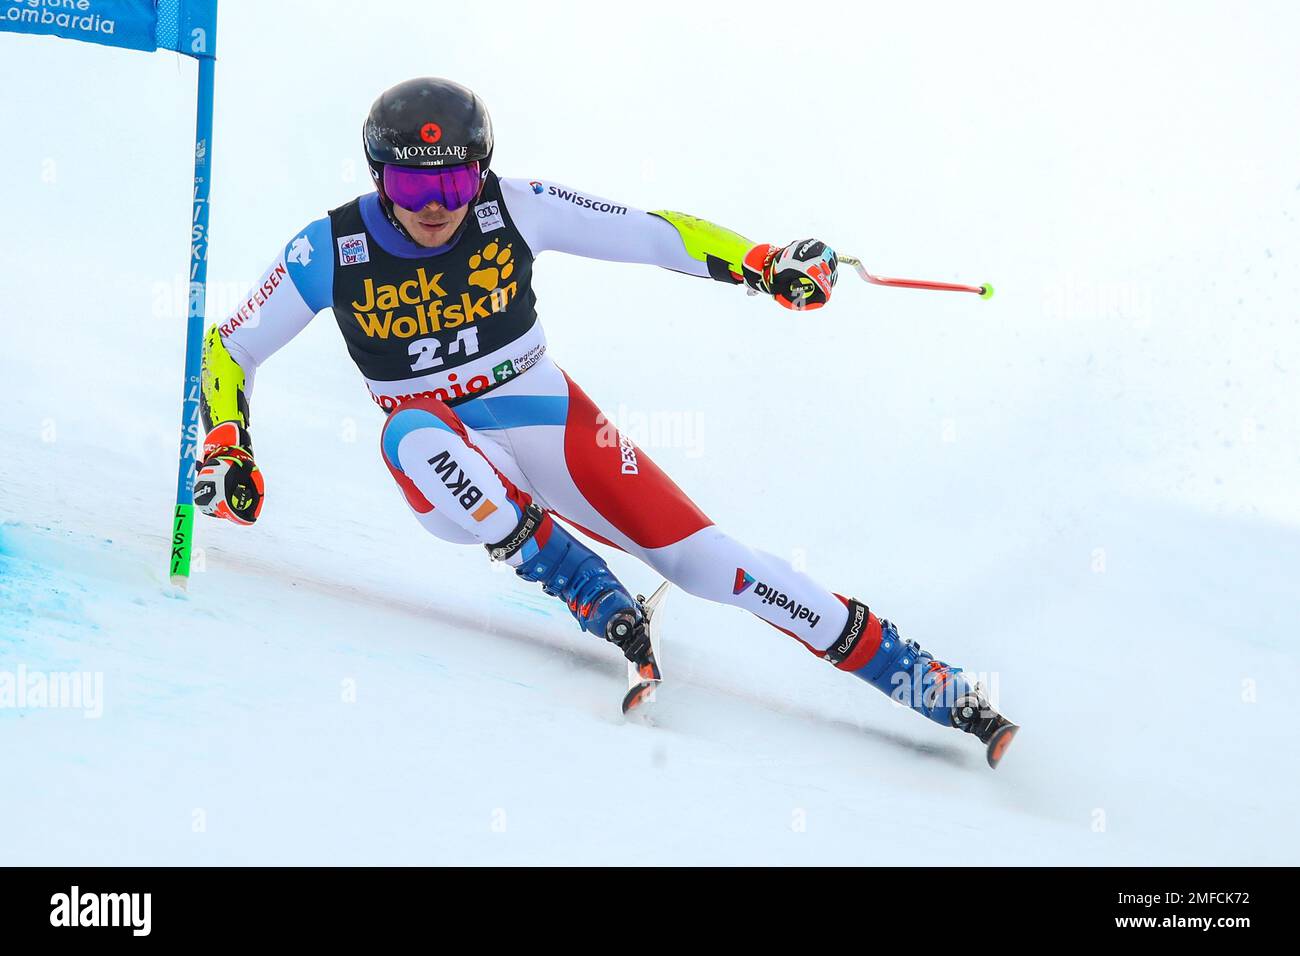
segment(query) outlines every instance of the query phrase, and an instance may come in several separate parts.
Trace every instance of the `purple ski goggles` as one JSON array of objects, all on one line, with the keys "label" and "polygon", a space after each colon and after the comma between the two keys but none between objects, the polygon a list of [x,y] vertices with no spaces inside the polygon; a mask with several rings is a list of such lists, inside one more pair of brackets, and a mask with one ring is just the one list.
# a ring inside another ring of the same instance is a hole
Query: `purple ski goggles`
[{"label": "purple ski goggles", "polygon": [[438,167],[407,167],[384,164],[382,178],[385,194],[395,204],[415,213],[433,202],[450,211],[458,210],[473,200],[478,193],[481,183],[480,166],[478,160],[466,164]]}]

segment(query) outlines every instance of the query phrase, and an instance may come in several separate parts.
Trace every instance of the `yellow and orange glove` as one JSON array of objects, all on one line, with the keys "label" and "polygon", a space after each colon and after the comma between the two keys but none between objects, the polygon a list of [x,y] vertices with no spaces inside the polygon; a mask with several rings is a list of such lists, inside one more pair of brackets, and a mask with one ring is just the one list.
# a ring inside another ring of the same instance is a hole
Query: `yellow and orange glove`
[{"label": "yellow and orange glove", "polygon": [[834,250],[819,240],[808,239],[792,242],[782,247],[761,243],[750,248],[743,260],[743,281],[753,291],[771,296],[784,307],[796,310],[820,308],[828,302],[838,274],[838,261]]},{"label": "yellow and orange glove", "polygon": [[216,425],[207,434],[195,481],[194,502],[204,514],[245,525],[254,523],[260,513],[264,499],[264,480],[252,456],[251,437],[247,430],[236,422],[228,421]]}]

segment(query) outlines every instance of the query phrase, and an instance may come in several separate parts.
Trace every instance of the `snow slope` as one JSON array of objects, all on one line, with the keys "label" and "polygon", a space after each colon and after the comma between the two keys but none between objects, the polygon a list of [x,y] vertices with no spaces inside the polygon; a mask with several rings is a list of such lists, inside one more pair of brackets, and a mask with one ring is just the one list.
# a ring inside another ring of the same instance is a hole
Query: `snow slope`
[{"label": "snow slope", "polygon": [[[223,3],[211,255],[213,317],[234,301],[294,228],[364,189],[355,133],[371,97],[389,83],[423,71],[455,76],[480,90],[495,111],[501,171],[554,178],[638,205],[680,207],[763,237],[823,236],[883,272],[996,283],[994,302],[871,288],[846,275],[829,310],[797,317],[721,286],[636,267],[543,257],[538,304],[558,360],[613,417],[665,414],[691,431],[648,449],[721,525],[863,599],[946,659],[995,676],[1004,710],[1026,727],[999,771],[988,772],[977,744],[904,712],[757,621],[676,593],[667,605],[666,685],[649,726],[618,716],[624,669],[616,652],[579,632],[559,606],[482,557],[429,538],[409,516],[376,452],[380,423],[326,314],[258,375],[253,423],[270,498],[255,529],[200,524],[203,566],[185,595],[163,583],[179,409],[192,66],[178,61],[0,35],[0,79],[33,95],[0,101],[0,126],[25,133],[29,149],[0,151],[0,258],[0,671],[101,673],[102,716],[66,709],[0,707],[0,747],[12,772],[0,793],[1,863],[931,863],[1298,863],[1288,798],[1299,782],[1293,728],[1300,551],[1297,293],[1300,130],[1273,120],[1296,111],[1296,67],[1283,39],[1300,23],[1286,6],[1258,4],[1227,23],[1208,5],[1103,5],[1077,17],[1032,6],[846,9],[823,48],[793,49],[761,28],[702,14],[682,36],[684,10],[631,26],[603,7],[539,17],[505,10],[482,47],[429,53],[395,4],[363,14],[339,3],[305,24],[298,4]],[[818,149],[784,156],[753,117],[722,115],[661,61],[667,48],[680,63],[718,54],[731,75],[761,77],[774,116],[802,108],[808,75],[865,98],[835,103]],[[788,163],[828,159],[820,181],[789,189]],[[348,31],[386,39],[337,66]],[[615,570],[647,594],[655,579],[617,554]],[[581,56],[553,56],[582,36]],[[952,29],[921,34],[936,16]]]}]

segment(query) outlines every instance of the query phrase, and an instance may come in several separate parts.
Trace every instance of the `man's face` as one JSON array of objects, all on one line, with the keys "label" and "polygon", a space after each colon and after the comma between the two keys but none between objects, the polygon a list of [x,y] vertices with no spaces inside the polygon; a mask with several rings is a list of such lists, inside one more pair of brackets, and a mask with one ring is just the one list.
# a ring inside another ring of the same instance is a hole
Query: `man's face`
[{"label": "man's face", "polygon": [[455,211],[450,211],[437,203],[431,202],[422,209],[414,212],[395,204],[393,206],[394,216],[418,244],[425,247],[437,247],[448,243],[469,212],[470,206],[466,205]]}]

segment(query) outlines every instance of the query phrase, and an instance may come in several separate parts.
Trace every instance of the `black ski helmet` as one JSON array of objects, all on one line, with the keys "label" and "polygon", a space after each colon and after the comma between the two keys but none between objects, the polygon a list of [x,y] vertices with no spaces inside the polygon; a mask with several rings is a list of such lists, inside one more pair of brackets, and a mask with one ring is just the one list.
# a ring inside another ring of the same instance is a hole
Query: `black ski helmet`
[{"label": "black ski helmet", "polygon": [[490,117],[483,101],[472,91],[454,81],[433,77],[422,77],[405,81],[385,91],[374,102],[363,127],[363,140],[371,175],[391,219],[391,204],[383,189],[383,166],[390,163],[403,166],[434,167],[479,161],[481,178],[486,178],[493,150],[493,135]]}]

